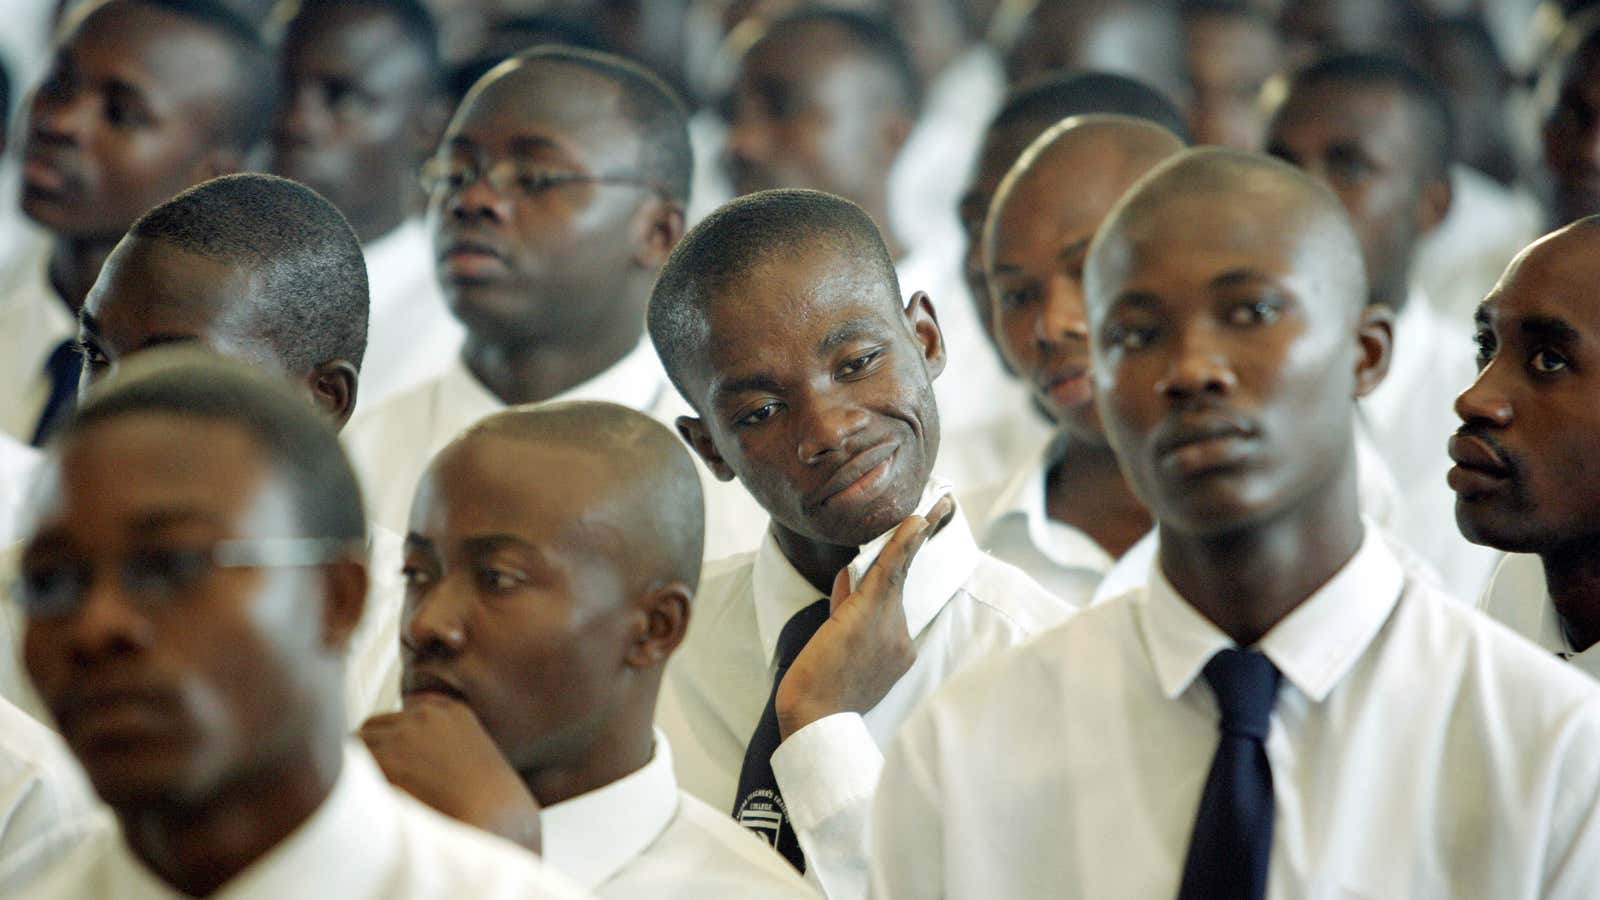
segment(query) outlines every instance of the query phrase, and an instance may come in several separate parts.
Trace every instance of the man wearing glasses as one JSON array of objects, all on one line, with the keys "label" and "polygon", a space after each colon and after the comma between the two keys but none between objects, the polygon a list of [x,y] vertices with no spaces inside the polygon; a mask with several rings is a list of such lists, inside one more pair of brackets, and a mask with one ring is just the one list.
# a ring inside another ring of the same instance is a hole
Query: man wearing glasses
[{"label": "man wearing glasses", "polygon": [[23,552],[17,598],[27,616],[24,663],[58,728],[112,814],[65,858],[39,875],[7,882],[8,898],[79,898],[209,896],[388,899],[425,897],[519,898],[576,896],[524,850],[450,821],[387,785],[370,756],[348,737],[341,695],[345,650],[361,614],[367,587],[366,525],[356,480],[327,421],[279,378],[185,351],[165,351],[135,364],[81,410],[52,447]]},{"label": "man wearing glasses", "polygon": [[404,531],[411,497],[429,459],[467,426],[508,406],[557,400],[598,400],[618,403],[669,423],[682,409],[650,345],[643,340],[644,314],[655,275],[683,233],[691,162],[684,108],[659,78],[617,57],[547,46],[515,57],[489,72],[466,96],[424,174],[440,282],[452,310],[468,332],[460,356],[442,376],[357,416],[344,436],[366,485],[372,517],[386,527]]}]

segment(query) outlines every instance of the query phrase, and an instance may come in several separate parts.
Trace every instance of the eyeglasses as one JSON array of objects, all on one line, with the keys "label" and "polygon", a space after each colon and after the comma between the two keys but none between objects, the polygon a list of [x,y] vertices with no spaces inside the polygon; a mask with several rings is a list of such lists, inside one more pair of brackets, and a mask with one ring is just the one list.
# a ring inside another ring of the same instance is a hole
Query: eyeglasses
[{"label": "eyeglasses", "polygon": [[481,179],[500,195],[515,195],[529,200],[555,188],[579,184],[617,184],[639,186],[661,193],[660,185],[640,175],[619,173],[595,175],[556,171],[537,163],[526,160],[504,159],[485,167],[472,160],[449,156],[437,156],[424,163],[419,179],[423,190],[431,195],[440,191],[455,193],[463,190]]},{"label": "eyeglasses", "polygon": [[[226,540],[201,548],[151,548],[135,550],[114,565],[123,591],[141,609],[156,609],[192,596],[218,569],[313,567],[337,562],[359,546],[359,542],[329,538],[286,538],[280,539]],[[45,561],[37,564],[23,563],[22,572],[11,584],[12,595],[30,618],[50,618],[71,615],[83,607],[95,579],[95,566],[82,558]]]}]

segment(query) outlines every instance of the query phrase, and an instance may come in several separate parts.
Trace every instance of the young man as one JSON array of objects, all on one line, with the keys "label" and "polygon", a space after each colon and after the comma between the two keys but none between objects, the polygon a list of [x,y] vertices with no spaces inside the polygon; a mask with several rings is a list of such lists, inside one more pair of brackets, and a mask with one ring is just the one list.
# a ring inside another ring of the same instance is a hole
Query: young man
[{"label": "young man", "polygon": [[392,782],[440,810],[474,824],[524,837],[536,824],[543,860],[600,898],[802,898],[813,894],[787,864],[727,816],[677,789],[669,743],[652,725],[664,667],[686,633],[702,558],[702,499],[695,463],[672,431],[627,407],[582,401],[498,413],[477,424],[438,455],[419,487],[406,546],[408,598],[401,643],[405,669],[405,710],[370,720],[360,733]]},{"label": "young man", "polygon": [[1550,193],[1547,225],[1554,229],[1582,217],[1600,213],[1600,154],[1597,130],[1600,122],[1600,13],[1589,12],[1575,17],[1560,37],[1555,54],[1541,74],[1539,95],[1544,107],[1542,135],[1543,163],[1549,178]]},{"label": "young man", "polygon": [[983,237],[996,336],[1009,364],[1031,388],[1033,400],[1049,413],[1058,430],[1043,451],[1011,474],[992,496],[973,504],[983,515],[979,541],[994,555],[1023,569],[1048,590],[1080,606],[1087,605],[1113,564],[1152,529],[1152,517],[1127,482],[1095,412],[1082,284],[1084,259],[1097,228],[1119,198],[1147,170],[1183,149],[1182,141],[1157,125],[1127,117],[1094,115],[1069,119],[1048,131],[1026,151],[998,189]]},{"label": "young man", "polygon": [[1282,69],[1282,46],[1271,17],[1259,8],[1237,0],[1185,0],[1181,5],[1183,19],[1185,72],[1190,89],[1187,113],[1196,144],[1227,146],[1250,151],[1260,150],[1265,142],[1266,118],[1263,90],[1269,80]]},{"label": "young man", "polygon": [[1600,735],[1600,689],[1441,593],[1407,564],[1360,515],[1354,453],[1355,399],[1380,381],[1388,352],[1387,309],[1366,303],[1360,247],[1336,198],[1293,167],[1227,149],[1188,150],[1149,173],[1111,213],[1089,253],[1086,281],[1097,407],[1130,478],[1159,520],[1160,552],[1147,586],[1090,609],[1031,644],[960,677],[907,723],[886,761],[874,818],[873,889],[879,898],[1033,896],[1282,898],[1316,896],[1588,897],[1600,872],[1600,762],[1587,749]]},{"label": "young man", "polygon": [[776,188],[818,190],[848,198],[880,223],[905,292],[925,291],[933,296],[954,374],[935,387],[946,433],[937,470],[960,482],[979,481],[1009,467],[1019,450],[1008,445],[998,425],[1013,406],[995,399],[1019,393],[985,340],[968,301],[962,299],[956,249],[948,240],[914,244],[894,226],[890,193],[891,175],[921,110],[922,89],[911,51],[887,22],[857,11],[811,8],[776,19],[741,58],[732,95],[727,158],[737,194]]},{"label": "young man", "polygon": [[0,884],[18,886],[72,851],[100,827],[95,795],[60,736],[23,710],[0,697]]},{"label": "young man", "polygon": [[210,357],[184,356],[130,373],[86,404],[53,445],[22,560],[19,599],[28,617],[24,656],[30,676],[111,816],[70,854],[25,884],[7,883],[7,895],[29,899],[211,896],[370,898],[577,896],[520,848],[449,820],[387,785],[368,754],[349,741],[340,695],[344,650],[361,613],[366,588],[365,525],[356,479],[324,418],[279,380]]},{"label": "young man", "polygon": [[9,545],[14,539],[17,526],[17,517],[39,459],[38,451],[0,432],[0,548]]},{"label": "young man", "polygon": [[1481,594],[1498,556],[1470,544],[1439,523],[1448,521],[1454,500],[1443,481],[1449,464],[1444,445],[1454,428],[1453,399],[1476,374],[1466,324],[1442,317],[1411,276],[1411,264],[1420,241],[1440,224],[1451,206],[1451,119],[1446,98],[1433,82],[1404,63],[1380,56],[1344,55],[1325,60],[1297,74],[1269,126],[1268,150],[1322,181],[1340,198],[1360,239],[1369,285],[1369,303],[1385,305],[1394,312],[1393,359],[1385,380],[1361,403],[1362,425],[1392,472],[1406,502],[1388,526],[1436,568],[1456,596],[1471,599]]},{"label": "young man", "polygon": [[980,551],[947,483],[929,478],[940,443],[940,421],[931,386],[946,364],[940,331],[925,293],[903,304],[890,256],[867,213],[842,198],[811,191],[770,191],[735,200],[695,228],[674,253],[652,295],[649,331],[671,377],[695,412],[677,422],[685,439],[721,479],[738,479],[772,516],[759,549],[712,568],[703,578],[688,636],[667,673],[658,720],[674,743],[679,776],[687,790],[760,831],[832,896],[858,896],[864,889],[866,820],[884,746],[914,705],[953,672],[1064,617],[1073,607]]},{"label": "young man", "polygon": [[364,246],[371,297],[368,349],[362,374],[363,408],[375,407],[388,397],[441,375],[459,350],[463,331],[439,292],[426,226],[413,214],[420,195],[416,176],[422,162],[434,151],[448,111],[441,96],[441,67],[433,18],[417,0],[317,0],[301,3],[284,39],[280,65],[284,96],[275,124],[270,170],[314,188],[344,213]]},{"label": "young man", "polygon": [[1006,66],[1012,85],[1023,85],[1051,75],[1087,70],[1108,71],[1130,76],[1158,90],[1172,102],[1185,107],[1189,91],[1184,68],[1184,38],[1177,0],[1041,0],[1033,4],[1020,28],[1020,35],[1007,53]]},{"label": "young man", "polygon": [[1600,676],[1600,594],[1593,574],[1597,528],[1593,445],[1597,415],[1588,373],[1593,337],[1600,329],[1591,286],[1599,273],[1600,219],[1588,216],[1540,240],[1519,255],[1478,313],[1479,378],[1455,404],[1463,424],[1449,444],[1455,464],[1448,478],[1457,495],[1456,520],[1468,539],[1511,553],[1499,569],[1481,608],[1489,615],[1594,676]]},{"label": "young man", "polygon": [[[344,218],[325,200],[302,185],[271,175],[226,176],[190,189],[142,216],[112,253],[84,305],[80,338],[86,362],[84,388],[148,348],[187,342],[261,368],[290,381],[335,428],[343,427],[356,404],[365,355],[368,296],[360,244]],[[367,611],[353,637],[345,698],[353,725],[397,703],[399,662],[395,646],[402,588],[398,578],[400,543],[398,536],[375,529],[370,549],[375,560]]]},{"label": "young man", "polygon": [[25,442],[40,443],[75,400],[79,363],[71,348],[77,313],[105,258],[137,217],[185,188],[215,176],[240,170],[270,121],[273,89],[268,54],[249,25],[216,5],[190,0],[110,0],[86,5],[66,22],[49,72],[32,97],[23,144],[22,212],[46,232],[36,247],[19,257],[0,277],[0,370],[8,387],[0,401],[0,429]]}]

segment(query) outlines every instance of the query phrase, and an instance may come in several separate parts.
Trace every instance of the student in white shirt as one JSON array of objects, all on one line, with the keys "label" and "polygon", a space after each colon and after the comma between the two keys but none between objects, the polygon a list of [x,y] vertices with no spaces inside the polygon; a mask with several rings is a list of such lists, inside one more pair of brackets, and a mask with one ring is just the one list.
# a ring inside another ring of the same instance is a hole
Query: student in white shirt
[{"label": "student in white shirt", "polygon": [[55,864],[6,887],[8,897],[85,900],[193,896],[390,900],[430,897],[577,897],[525,850],[447,819],[384,784],[370,757],[348,734],[340,692],[345,648],[360,616],[367,585],[366,526],[356,479],[327,421],[279,379],[207,354],[169,350],[133,364],[84,405],[53,446],[36,520],[23,552],[19,599],[28,616],[24,658],[29,675],[110,815],[97,833]]},{"label": "student in white shirt", "polygon": [[906,724],[887,757],[873,822],[874,897],[1394,897],[1587,898],[1600,874],[1600,761],[1589,749],[1600,736],[1600,689],[1420,579],[1360,515],[1353,449],[1355,399],[1379,383],[1389,350],[1386,307],[1365,304],[1360,248],[1336,197],[1290,166],[1236,150],[1190,150],[1153,171],[1112,211],[1089,254],[1086,282],[1101,417],[1135,484],[1159,519],[1160,547],[1146,587],[1087,610],[1030,644],[959,676]]},{"label": "student in white shirt", "polygon": [[[219,178],[186,191],[142,216],[112,253],[85,303],[80,338],[86,361],[85,388],[147,349],[174,343],[195,344],[288,378],[335,428],[344,426],[356,401],[364,358],[368,299],[364,265],[356,236],[336,209],[308,188],[276,176],[249,174]],[[399,665],[396,638],[401,601],[399,536],[376,528],[371,533],[374,566],[368,605],[353,639],[345,700],[354,726],[378,709],[391,708],[397,702]],[[281,228],[263,228],[261,222],[281,223]]]},{"label": "student in white shirt", "polygon": [[1452,410],[1454,398],[1476,375],[1468,323],[1448,320],[1418,290],[1411,276],[1413,260],[1421,240],[1434,231],[1452,207],[1452,129],[1447,97],[1433,81],[1407,64],[1382,56],[1351,54],[1327,58],[1297,74],[1269,123],[1268,152],[1296,165],[1328,185],[1342,201],[1360,239],[1369,280],[1369,302],[1388,306],[1396,315],[1393,330],[1394,355],[1384,382],[1361,402],[1361,424],[1394,475],[1404,503],[1388,527],[1436,568],[1456,596],[1472,599],[1481,593],[1498,558],[1495,552],[1468,543],[1455,531],[1439,525],[1449,520],[1455,502],[1443,480],[1449,464],[1444,445],[1457,424]]},{"label": "student in white shirt", "polygon": [[1523,251],[1478,311],[1479,378],[1459,398],[1455,407],[1463,423],[1449,444],[1455,464],[1448,477],[1457,497],[1456,518],[1464,534],[1473,541],[1510,552],[1484,598],[1483,611],[1548,650],[1600,678],[1600,591],[1594,578],[1600,510],[1595,491],[1597,468],[1593,437],[1600,423],[1589,389],[1592,341],[1600,335],[1600,311],[1593,294],[1594,279],[1600,275],[1600,218],[1590,216],[1550,234]]},{"label": "student in white shirt", "polygon": [[1074,0],[1070,2],[1039,2],[1029,5],[1018,37],[1006,52],[1005,66],[1012,84],[1026,84],[1038,78],[1065,71],[1107,71],[1127,75],[1153,87],[1176,104],[1185,105],[1189,89],[1185,68],[1184,37],[1178,3],[1137,0]]},{"label": "student in white shirt", "polygon": [[14,540],[18,524],[17,520],[39,460],[38,452],[4,433],[0,433],[0,548],[8,545]]},{"label": "student in white shirt", "polygon": [[13,704],[0,697],[0,884],[19,884],[72,850],[98,827],[93,792],[73,756],[57,734]]},{"label": "student in white shirt", "polygon": [[1283,66],[1283,47],[1271,14],[1258,6],[1229,0],[1189,0],[1181,5],[1184,42],[1184,70],[1190,90],[1186,110],[1194,143],[1257,151],[1263,147],[1267,121],[1261,92]]},{"label": "student in white shirt", "polygon": [[133,0],[91,4],[67,19],[49,71],[31,96],[22,143],[22,213],[48,233],[34,251],[20,256],[0,278],[0,395],[0,429],[23,441],[38,444],[71,409],[78,365],[68,343],[75,333],[77,313],[107,254],[141,213],[183,189],[217,175],[239,171],[268,126],[273,93],[270,58],[254,28],[220,5]]},{"label": "student in white shirt", "polygon": [[[1082,292],[1083,263],[1097,228],[1122,194],[1150,168],[1183,149],[1182,140],[1157,125],[1131,117],[1095,115],[1070,118],[1047,131],[1025,152],[1002,183],[994,199],[983,236],[985,267],[993,307],[996,337],[1011,367],[1032,387],[1032,401],[1051,412],[1058,430],[1042,453],[1027,462],[1002,494],[1000,508],[987,511],[981,541],[999,558],[1017,565],[1058,596],[1085,606],[1114,562],[1153,527],[1151,515],[1127,482],[1094,408],[1088,327]],[[1038,507],[1042,521],[1005,514],[1019,504],[1026,510]]]},{"label": "student in white shirt", "polygon": [[891,260],[867,213],[842,198],[813,191],[769,191],[734,200],[696,227],[674,253],[654,291],[649,318],[652,340],[695,415],[678,419],[679,430],[719,478],[739,478],[772,517],[758,550],[707,569],[687,638],[668,668],[657,721],[672,740],[680,779],[688,791],[761,832],[832,896],[857,896],[864,890],[866,821],[884,746],[913,706],[953,672],[995,650],[1021,642],[1072,611],[1018,571],[981,553],[945,482],[930,477],[941,436],[931,382],[946,366],[938,325],[923,293],[902,306]]},{"label": "student in white shirt", "polygon": [[815,895],[781,857],[726,815],[677,789],[669,743],[652,725],[664,667],[686,632],[702,561],[703,505],[695,463],[674,433],[644,415],[614,404],[578,401],[503,412],[481,421],[437,456],[419,487],[406,544],[407,610],[401,637],[406,708],[368,721],[360,733],[391,781],[447,814],[525,842],[535,833],[545,862],[600,898],[800,898]]},{"label": "student in white shirt", "polygon": [[442,374],[459,351],[463,330],[451,314],[436,281],[429,230],[413,214],[421,198],[416,176],[420,164],[433,152],[449,112],[443,99],[437,30],[426,6],[414,0],[316,0],[300,4],[285,33],[279,64],[284,93],[274,124],[270,171],[312,187],[342,211],[363,244],[371,296],[367,351],[363,367],[361,407],[366,409]]}]

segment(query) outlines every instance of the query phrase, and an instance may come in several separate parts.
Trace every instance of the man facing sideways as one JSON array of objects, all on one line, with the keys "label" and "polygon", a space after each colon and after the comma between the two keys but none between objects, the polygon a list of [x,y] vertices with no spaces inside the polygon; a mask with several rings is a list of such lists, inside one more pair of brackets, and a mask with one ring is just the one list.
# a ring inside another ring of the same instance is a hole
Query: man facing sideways
[{"label": "man facing sideways", "polygon": [[35,898],[170,898],[218,895],[241,898],[577,897],[521,848],[451,821],[390,787],[360,745],[349,740],[340,690],[344,652],[367,589],[366,526],[356,480],[326,420],[279,380],[215,358],[179,356],[134,367],[86,404],[53,445],[22,558],[19,597],[28,617],[24,656],[31,679],[110,814],[92,836],[27,884],[7,884],[8,896]]},{"label": "man facing sideways", "polygon": [[1086,281],[1097,407],[1129,476],[1160,522],[1159,555],[1145,586],[1089,609],[1024,647],[960,675],[904,726],[886,761],[874,816],[873,887],[875,897],[1388,897],[1587,898],[1600,872],[1600,760],[1587,750],[1600,735],[1600,693],[1589,680],[1451,599],[1409,566],[1361,516],[1353,450],[1356,400],[1379,381],[1389,350],[1386,308],[1366,303],[1360,247],[1337,198],[1293,167],[1229,149],[1189,150],[1152,171],[1113,210],[1088,254]]},{"label": "man facing sideways", "polygon": [[812,897],[812,893],[782,859],[727,816],[676,788],[670,744],[652,725],[663,669],[686,632],[702,559],[702,501],[696,466],[674,433],[642,414],[614,404],[579,401],[497,413],[475,426],[440,453],[420,484],[406,543],[408,598],[403,635],[405,710],[368,721],[361,733],[390,780],[449,815],[525,840],[536,827],[544,861],[601,898]]}]

